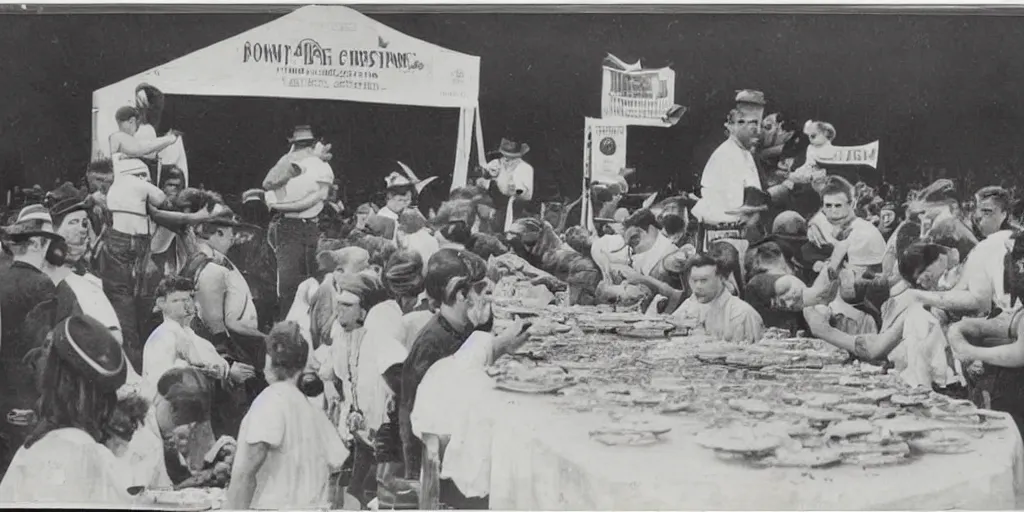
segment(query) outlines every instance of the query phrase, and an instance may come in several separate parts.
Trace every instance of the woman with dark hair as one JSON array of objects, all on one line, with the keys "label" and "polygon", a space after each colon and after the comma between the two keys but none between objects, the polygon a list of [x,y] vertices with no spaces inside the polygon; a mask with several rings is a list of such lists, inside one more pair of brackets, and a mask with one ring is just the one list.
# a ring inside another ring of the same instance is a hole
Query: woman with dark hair
[{"label": "woman with dark hair", "polygon": [[39,421],[15,456],[0,485],[0,503],[12,504],[31,503],[114,506],[128,504],[131,500],[110,450],[103,444],[109,436],[106,429],[117,402],[116,390],[125,383],[127,364],[122,349],[106,327],[89,317],[71,316],[52,329],[48,338],[50,347],[42,377],[42,395],[38,407]]},{"label": "woman with dark hair", "polygon": [[283,322],[276,325],[266,337],[266,363],[265,374],[270,385],[256,398],[242,422],[225,508],[237,510],[250,509],[281,509],[332,508],[330,486],[333,475],[339,472],[348,454],[341,440],[321,409],[313,405],[299,389],[299,380],[307,364],[310,348],[301,335],[299,325],[293,322]]}]

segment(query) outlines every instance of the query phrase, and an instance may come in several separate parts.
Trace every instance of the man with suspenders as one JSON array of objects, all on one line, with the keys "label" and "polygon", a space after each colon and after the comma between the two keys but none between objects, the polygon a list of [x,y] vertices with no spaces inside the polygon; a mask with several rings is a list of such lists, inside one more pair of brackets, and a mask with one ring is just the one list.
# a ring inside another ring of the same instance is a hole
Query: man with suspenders
[{"label": "man with suspenders", "polygon": [[198,317],[202,324],[195,329],[197,334],[209,340],[217,350],[233,367],[238,366],[255,373],[255,377],[249,379],[239,388],[218,386],[216,392],[222,395],[222,399],[216,401],[224,405],[213,412],[213,430],[220,435],[237,436],[239,425],[251,402],[266,385],[262,372],[265,357],[264,334],[259,331],[259,321],[251,290],[241,271],[226,255],[236,241],[236,230],[248,228],[231,210],[225,210],[197,227],[198,250],[185,264],[182,276],[194,280]]}]

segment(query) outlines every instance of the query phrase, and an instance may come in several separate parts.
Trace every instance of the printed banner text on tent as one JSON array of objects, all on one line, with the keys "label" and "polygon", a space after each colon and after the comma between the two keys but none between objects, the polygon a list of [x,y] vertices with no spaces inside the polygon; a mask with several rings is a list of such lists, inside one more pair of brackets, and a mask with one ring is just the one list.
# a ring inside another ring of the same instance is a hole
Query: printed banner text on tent
[{"label": "printed banner text on tent", "polygon": [[627,129],[626,125],[618,121],[613,121],[598,119],[586,118],[586,127],[591,138],[590,153],[591,176],[594,181],[605,181],[610,178],[617,178],[621,170],[626,167],[626,143]]},{"label": "printed banner text on tent", "polygon": [[859,146],[852,146],[848,147],[836,146],[832,147],[831,151],[816,155],[816,159],[820,164],[829,165],[866,165],[873,168],[877,168],[879,145],[879,140],[871,143]]}]

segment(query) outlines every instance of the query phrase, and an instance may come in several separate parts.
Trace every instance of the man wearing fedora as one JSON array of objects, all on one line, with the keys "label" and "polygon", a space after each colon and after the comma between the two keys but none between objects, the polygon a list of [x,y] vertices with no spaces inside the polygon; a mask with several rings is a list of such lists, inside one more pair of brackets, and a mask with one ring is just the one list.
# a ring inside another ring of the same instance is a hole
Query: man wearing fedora
[{"label": "man wearing fedora", "polygon": [[196,259],[207,262],[199,269],[197,264],[188,265],[184,273],[194,277],[199,316],[217,350],[233,367],[237,366],[247,372],[255,372],[254,378],[246,381],[243,389],[233,392],[222,385],[217,391],[224,398],[222,407],[215,411],[213,428],[218,434],[237,436],[238,428],[251,400],[255,398],[266,384],[257,369],[262,370],[265,354],[264,335],[259,329],[259,320],[251,289],[240,269],[226,256],[237,239],[237,231],[255,228],[242,222],[238,216],[229,210],[197,227],[196,232],[199,241]]},{"label": "man wearing fedora", "polygon": [[499,147],[501,158],[490,161],[483,169],[488,177],[478,178],[477,185],[489,192],[503,220],[502,225],[504,230],[508,230],[514,220],[522,216],[533,198],[534,186],[534,168],[522,159],[530,150],[529,144],[516,142],[503,138]]},{"label": "man wearing fedora", "polygon": [[703,171],[701,179],[701,198],[694,207],[692,213],[700,221],[699,244],[704,248],[711,239],[740,237],[744,229],[741,216],[731,212],[743,207],[744,190],[750,187],[767,192],[773,203],[782,201],[795,186],[796,182],[803,179],[804,175],[792,175],[780,184],[770,188],[766,187],[763,176],[758,168],[753,152],[757,148],[766,102],[763,92],[751,90],[738,91],[735,108],[728,113],[726,125],[729,136],[712,154]]},{"label": "man wearing fedora", "polygon": [[275,251],[277,262],[277,278],[279,302],[279,316],[283,318],[291,307],[297,289],[300,283],[314,274],[317,268],[315,255],[320,234],[319,217],[323,211],[335,178],[334,173],[328,162],[331,158],[330,145],[323,145],[314,136],[310,125],[297,126],[289,140],[290,149],[268,173],[263,183],[267,205],[277,213],[269,228],[268,239]]},{"label": "man wearing fedora", "polygon": [[64,266],[68,248],[63,238],[56,233],[51,215],[41,204],[25,206],[19,213],[14,223],[2,229],[4,249],[12,254],[13,263],[0,273],[0,324],[3,328],[0,338],[0,415],[0,433],[6,438],[7,450],[0,461],[0,470],[6,470],[15,451],[31,429],[35,379],[22,360],[34,346],[31,338],[25,335],[26,319],[31,310],[41,303],[54,298],[57,286],[70,271]]}]

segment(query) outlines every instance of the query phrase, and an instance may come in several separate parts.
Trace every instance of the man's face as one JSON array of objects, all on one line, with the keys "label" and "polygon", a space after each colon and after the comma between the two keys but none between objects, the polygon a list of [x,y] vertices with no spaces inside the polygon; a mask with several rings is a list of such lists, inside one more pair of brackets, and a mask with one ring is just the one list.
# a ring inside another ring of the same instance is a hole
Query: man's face
[{"label": "man's face", "polygon": [[138,130],[139,126],[139,122],[138,118],[132,118],[128,120],[120,123],[121,130],[126,133],[130,135],[134,135]]},{"label": "man's face", "polygon": [[941,278],[949,268],[949,255],[944,254],[939,256],[937,260],[923,270],[918,276],[915,284],[919,288],[925,290],[935,290]]},{"label": "man's face", "polygon": [[196,309],[193,292],[187,291],[173,291],[165,297],[157,298],[157,306],[165,316],[183,325],[187,325],[196,316]]},{"label": "man's face", "polygon": [[657,229],[652,227],[645,230],[643,228],[636,226],[630,226],[624,230],[622,235],[627,245],[631,248],[635,250],[639,247],[644,247],[656,237],[658,233]]},{"label": "man's face", "polygon": [[364,311],[359,296],[347,291],[342,291],[337,298],[337,302],[339,311],[338,322],[346,332],[350,332],[360,327],[364,315]]},{"label": "man's face", "polygon": [[480,285],[470,290],[466,297],[467,307],[467,315],[468,319],[473,326],[479,326],[487,324],[491,321],[492,317],[493,286],[488,279]]},{"label": "man's face", "polygon": [[718,275],[716,267],[708,265],[708,266],[695,267],[691,269],[688,280],[689,286],[695,298],[701,303],[709,303],[722,293],[724,286],[724,281],[722,277]]},{"label": "man's face", "polygon": [[90,191],[105,193],[107,192],[114,179],[113,174],[104,174],[92,172],[87,174],[87,180]]},{"label": "man's face", "polygon": [[895,222],[896,218],[895,211],[887,209],[881,211],[880,218],[880,223],[882,227],[886,227],[890,226]]},{"label": "man's face", "polygon": [[729,131],[744,147],[749,149],[755,147],[759,138],[761,126],[761,117],[755,113],[751,112],[741,112],[735,116],[729,126]]},{"label": "man's face", "polygon": [[164,182],[163,190],[165,194],[169,200],[174,200],[183,188],[183,184],[182,180],[175,178],[171,178]]},{"label": "man's face", "polygon": [[88,244],[89,222],[86,211],[75,211],[66,215],[56,232],[63,237],[67,243],[69,251],[68,258],[70,262],[78,261],[84,253]]},{"label": "man's face", "polygon": [[211,237],[211,241],[216,248],[222,252],[226,252],[230,248],[235,245],[237,239],[235,230],[231,227],[226,226],[218,227],[218,228],[215,234]]},{"label": "man's face", "polygon": [[412,191],[401,194],[390,194],[387,203],[387,208],[393,212],[400,214],[410,205],[412,197]]},{"label": "man's face", "polygon": [[1006,213],[996,202],[993,198],[986,198],[978,201],[974,216],[974,220],[980,232],[986,237],[1000,230],[1001,227],[1006,218]]},{"label": "man's face", "polygon": [[827,219],[834,224],[841,223],[850,218],[853,214],[853,207],[851,199],[845,194],[841,193],[831,194],[823,196],[823,211]]}]

